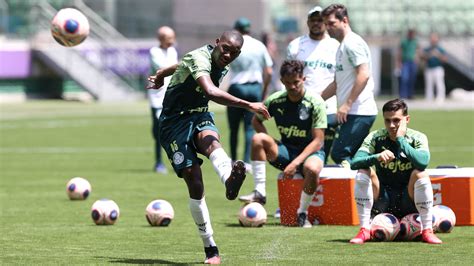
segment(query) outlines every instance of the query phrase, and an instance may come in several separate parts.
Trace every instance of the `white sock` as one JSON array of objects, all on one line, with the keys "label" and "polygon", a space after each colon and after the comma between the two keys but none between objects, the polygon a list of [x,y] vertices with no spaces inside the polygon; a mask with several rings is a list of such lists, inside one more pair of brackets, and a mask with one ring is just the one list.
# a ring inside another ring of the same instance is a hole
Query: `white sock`
[{"label": "white sock", "polygon": [[213,230],[211,225],[209,213],[205,199],[205,196],[201,200],[189,199],[189,206],[191,214],[198,229],[198,231],[202,239],[203,243],[205,247],[216,246],[216,244],[213,238]]},{"label": "white sock", "polygon": [[297,213],[307,212],[309,206],[313,198],[314,194],[308,194],[302,190],[300,198],[300,202],[299,209],[298,207]]},{"label": "white sock", "polygon": [[215,171],[218,175],[222,183],[224,184],[225,182],[229,177],[231,173],[232,169],[232,162],[230,158],[224,150],[223,148],[219,148],[215,150],[210,154],[209,158],[213,166]]},{"label": "white sock", "polygon": [[254,180],[255,190],[259,192],[262,196],[266,196],[266,161],[251,161],[253,176]]},{"label": "white sock", "polygon": [[414,187],[414,201],[417,209],[419,213],[422,227],[422,229],[432,228],[432,218],[433,196],[433,192],[430,180],[427,176],[423,178],[419,179],[415,182]]},{"label": "white sock", "polygon": [[355,179],[355,185],[354,192],[357,209],[360,225],[363,228],[370,229],[370,218],[372,206],[374,201],[373,196],[372,183],[369,176],[364,173],[357,173]]}]

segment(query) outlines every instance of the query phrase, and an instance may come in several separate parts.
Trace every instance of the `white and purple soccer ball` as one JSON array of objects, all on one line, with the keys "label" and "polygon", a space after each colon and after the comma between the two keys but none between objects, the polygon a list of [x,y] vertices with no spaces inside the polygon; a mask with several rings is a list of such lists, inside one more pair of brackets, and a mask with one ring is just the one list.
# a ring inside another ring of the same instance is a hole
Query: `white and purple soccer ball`
[{"label": "white and purple soccer ball", "polygon": [[382,213],[377,215],[372,219],[370,232],[373,240],[380,241],[393,241],[396,237],[400,230],[400,224],[398,218],[393,215],[389,213]]},{"label": "white and purple soccer ball", "polygon": [[443,205],[435,205],[433,208],[433,214],[436,218],[436,220],[433,224],[433,229],[435,232],[444,233],[448,233],[452,231],[456,223],[456,218],[455,214],[453,210],[447,206]]},{"label": "white and purple soccer ball", "polygon": [[93,204],[91,208],[91,215],[92,219],[96,225],[111,225],[115,224],[118,219],[120,215],[120,211],[118,206],[113,200],[105,199],[100,199]]},{"label": "white and purple soccer ball", "polygon": [[81,177],[75,177],[71,179],[70,179],[66,185],[66,192],[70,200],[85,200],[90,194],[92,190],[91,187],[90,183],[85,179]]},{"label": "white and purple soccer ball", "polygon": [[239,212],[239,222],[242,226],[247,227],[260,227],[264,225],[266,223],[267,219],[267,213],[263,205],[257,202],[252,202],[242,207]]},{"label": "white and purple soccer ball", "polygon": [[400,231],[399,231],[397,239],[404,240],[413,241],[417,241],[421,240],[421,229],[422,229],[420,217],[418,213],[413,213],[407,215],[400,220]]},{"label": "white and purple soccer ball", "polygon": [[146,218],[149,224],[153,226],[168,226],[174,218],[174,210],[172,206],[168,201],[160,199],[156,199],[149,203],[146,208]]},{"label": "white and purple soccer ball", "polygon": [[66,8],[59,10],[52,20],[51,23],[51,32],[54,39],[60,44],[67,47],[75,46],[81,43],[86,39],[89,34],[90,28],[89,23],[87,17],[83,13],[76,9],[72,8]]}]

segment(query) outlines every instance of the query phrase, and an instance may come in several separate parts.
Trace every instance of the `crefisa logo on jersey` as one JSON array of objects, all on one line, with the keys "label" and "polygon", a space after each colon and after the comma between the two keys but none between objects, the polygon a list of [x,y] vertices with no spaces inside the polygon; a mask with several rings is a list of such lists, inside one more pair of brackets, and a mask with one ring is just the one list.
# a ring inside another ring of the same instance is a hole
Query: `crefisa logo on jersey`
[{"label": "crefisa logo on jersey", "polygon": [[184,160],[184,156],[182,152],[176,152],[175,154],[174,152],[173,158],[173,162],[176,166],[177,165],[181,164]]},{"label": "crefisa logo on jersey", "polygon": [[309,115],[308,108],[303,104],[301,104],[299,108],[299,117],[301,120],[305,120],[308,119]]}]

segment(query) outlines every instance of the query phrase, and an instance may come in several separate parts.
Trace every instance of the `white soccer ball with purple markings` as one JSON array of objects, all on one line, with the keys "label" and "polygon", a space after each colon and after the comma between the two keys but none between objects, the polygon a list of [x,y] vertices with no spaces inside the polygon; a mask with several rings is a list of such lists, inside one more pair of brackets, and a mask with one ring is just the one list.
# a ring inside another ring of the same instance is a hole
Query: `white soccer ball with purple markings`
[{"label": "white soccer ball with purple markings", "polygon": [[253,202],[243,206],[240,210],[239,215],[239,222],[242,226],[247,227],[260,227],[264,225],[266,223],[267,219],[267,213],[264,207],[260,203],[256,202]]},{"label": "white soccer ball with purple markings", "polygon": [[100,225],[113,225],[118,219],[120,215],[120,211],[118,206],[113,200],[105,199],[100,199],[93,204],[91,208],[91,217],[95,224]]},{"label": "white soccer ball with purple markings", "polygon": [[157,199],[159,200],[154,200],[147,205],[146,210],[146,218],[149,224],[153,226],[168,226],[171,222],[174,217],[174,210],[171,204],[167,200]]},{"label": "white soccer ball with purple markings", "polygon": [[84,14],[78,10],[73,8],[65,8],[60,10],[59,10],[52,20],[51,23],[51,32],[54,39],[60,44],[67,47],[75,46],[81,43],[86,39],[89,34],[90,28],[88,20]]},{"label": "white soccer ball with purple markings", "polygon": [[398,218],[393,215],[389,213],[383,213],[376,215],[373,219],[371,223],[371,227],[370,231],[372,239],[379,241],[393,241],[396,237],[400,230],[400,224]]},{"label": "white soccer ball with purple markings", "polygon": [[447,206],[443,205],[437,205],[433,207],[433,214],[436,218],[435,222],[433,224],[433,230],[436,232],[444,233],[448,233],[452,231],[456,223],[456,218],[455,214],[453,210]]},{"label": "white soccer ball with purple markings", "polygon": [[413,213],[407,215],[400,220],[400,230],[398,234],[398,238],[396,239],[412,241],[417,241],[421,240],[421,224],[420,217],[418,213]]},{"label": "white soccer ball with purple markings", "polygon": [[90,184],[86,179],[79,177],[75,177],[68,181],[68,182],[66,186],[66,192],[70,200],[85,200],[90,194],[92,189]]}]

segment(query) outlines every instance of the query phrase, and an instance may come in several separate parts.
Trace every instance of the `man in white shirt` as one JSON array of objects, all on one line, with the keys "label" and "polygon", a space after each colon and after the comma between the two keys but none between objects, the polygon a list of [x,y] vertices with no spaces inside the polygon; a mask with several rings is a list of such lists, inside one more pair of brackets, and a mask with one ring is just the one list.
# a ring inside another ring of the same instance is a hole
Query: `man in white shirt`
[{"label": "man in white shirt", "polygon": [[[308,13],[307,21],[308,33],[291,41],[287,48],[287,59],[298,60],[303,61],[305,65],[304,72],[306,79],[304,85],[307,92],[314,94],[320,95],[329,84],[334,81],[335,68],[336,64],[336,53],[340,43],[335,39],[330,37],[326,32],[326,28],[321,13],[323,9],[319,6],[314,6]],[[326,100],[326,108],[328,126],[325,132],[324,151],[326,155],[325,164],[327,161],[338,124],[336,118],[336,112],[337,108],[336,95]]]},{"label": "man in white shirt", "polygon": [[[249,35],[251,24],[247,18],[241,16],[234,24],[234,29],[238,31],[243,35],[244,43],[241,49],[241,53],[230,65],[230,86],[227,92],[236,97],[252,102],[259,102],[266,97],[268,86],[271,80],[273,69],[272,71],[273,62],[268,52],[266,47],[263,43]],[[230,154],[233,161],[237,160],[238,134],[240,124],[243,119],[244,124],[245,140],[243,162],[250,163],[250,148],[252,137],[255,133],[251,123],[253,117],[253,113],[245,109],[230,106],[226,108],[230,133]]]},{"label": "man in white shirt", "polygon": [[338,40],[340,44],[336,57],[336,67],[335,80],[323,91],[322,95],[323,99],[327,99],[335,95],[337,96],[337,108],[336,118],[340,126],[338,130],[338,135],[333,144],[331,156],[335,162],[344,166],[348,166],[364,139],[368,134],[378,112],[374,97],[374,83],[371,74],[371,56],[369,48],[366,42],[357,34],[352,32],[346,7],[340,4],[333,4],[323,9],[322,14],[323,18],[330,36]]},{"label": "man in white shirt", "polygon": [[[150,72],[153,75],[158,70],[178,63],[178,57],[177,52],[174,46],[175,42],[175,35],[174,30],[167,26],[163,26],[158,29],[156,33],[159,42],[159,46],[150,49],[150,61],[151,65]],[[172,76],[165,78],[164,85],[157,89],[147,89],[151,109],[152,119],[152,131],[155,142],[155,166],[154,168],[157,173],[166,174],[167,170],[165,166],[162,162],[161,147],[159,139],[159,129],[160,131],[159,119],[163,106],[162,105],[166,89],[170,81],[171,77]]]}]

